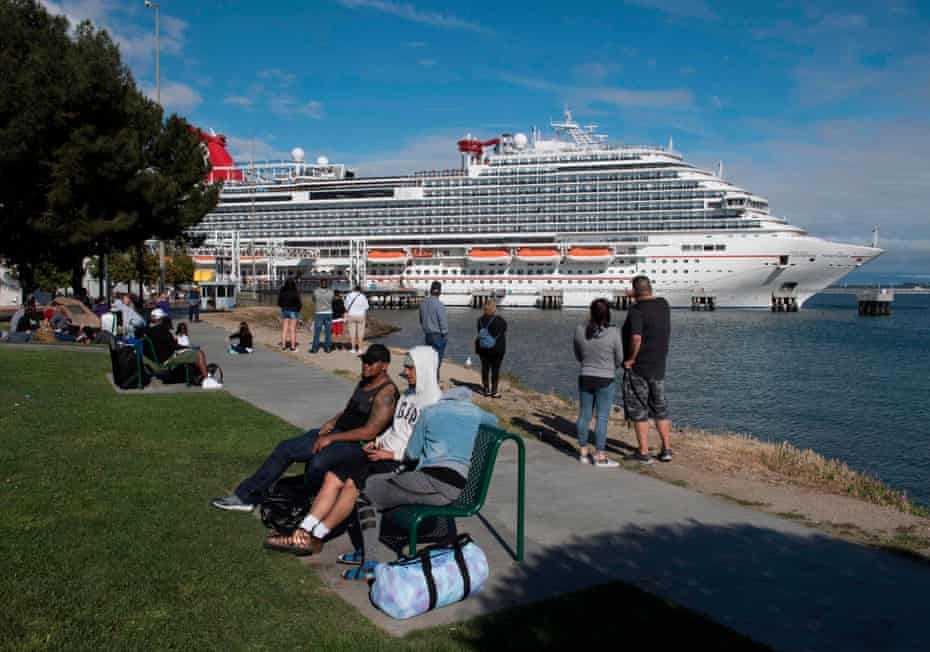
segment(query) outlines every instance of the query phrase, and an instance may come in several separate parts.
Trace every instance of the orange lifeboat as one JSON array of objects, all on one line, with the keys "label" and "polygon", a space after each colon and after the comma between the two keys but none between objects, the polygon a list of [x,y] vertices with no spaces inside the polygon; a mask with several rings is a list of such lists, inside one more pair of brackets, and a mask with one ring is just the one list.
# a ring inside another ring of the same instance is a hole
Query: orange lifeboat
[{"label": "orange lifeboat", "polygon": [[372,250],[368,252],[367,257],[368,261],[372,263],[382,263],[386,264],[399,263],[405,263],[409,258],[408,254],[402,250]]},{"label": "orange lifeboat", "polygon": [[524,262],[553,263],[558,262],[561,258],[560,252],[556,249],[551,249],[519,248],[516,254],[517,260]]},{"label": "orange lifeboat", "polygon": [[511,255],[509,251],[505,249],[487,249],[473,248],[467,253],[467,258],[470,262],[491,263],[505,263],[511,261]]},{"label": "orange lifeboat", "polygon": [[415,259],[433,258],[433,252],[429,250],[419,249],[413,249],[412,254]]},{"label": "orange lifeboat", "polygon": [[613,257],[613,251],[607,248],[587,248],[575,247],[570,249],[567,255],[567,260],[574,262],[609,262]]}]

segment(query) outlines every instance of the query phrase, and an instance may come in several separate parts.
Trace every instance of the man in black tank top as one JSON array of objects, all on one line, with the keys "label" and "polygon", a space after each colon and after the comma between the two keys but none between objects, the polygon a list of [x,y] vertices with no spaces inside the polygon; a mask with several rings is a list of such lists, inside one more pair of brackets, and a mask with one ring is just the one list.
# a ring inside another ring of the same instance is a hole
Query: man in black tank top
[{"label": "man in black tank top", "polygon": [[314,491],[318,489],[327,470],[339,464],[366,459],[361,444],[374,439],[391,425],[399,391],[387,374],[391,352],[381,344],[372,344],[360,358],[362,365],[362,379],[356,387],[344,410],[324,423],[320,428],[311,430],[298,437],[280,442],[257,471],[239,484],[233,494],[212,500],[211,505],[220,509],[236,511],[251,511],[293,462],[307,462],[307,487]]}]

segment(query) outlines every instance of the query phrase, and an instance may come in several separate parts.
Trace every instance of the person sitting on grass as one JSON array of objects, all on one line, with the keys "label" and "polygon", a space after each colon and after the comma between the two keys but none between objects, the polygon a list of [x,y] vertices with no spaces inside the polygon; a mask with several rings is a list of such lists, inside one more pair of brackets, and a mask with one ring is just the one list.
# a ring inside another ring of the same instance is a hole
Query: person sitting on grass
[{"label": "person sitting on grass", "polygon": [[167,316],[161,309],[156,308],[151,313],[151,324],[145,333],[151,342],[158,362],[170,369],[189,364],[195,366],[202,377],[201,388],[206,389],[220,389],[223,385],[209,375],[204,351],[183,348],[178,344],[165,320]]},{"label": "person sitting on grass", "polygon": [[238,343],[234,344],[230,342],[228,349],[229,354],[251,354],[253,351],[253,337],[247,323],[243,321],[239,326],[239,330],[235,333],[229,336],[229,341],[238,340]]},{"label": "person sitting on grass", "polygon": [[218,509],[251,512],[263,499],[274,484],[294,462],[307,462],[307,485],[314,490],[319,489],[326,471],[342,463],[365,459],[365,453],[359,444],[371,441],[391,424],[399,392],[387,373],[390,362],[390,351],[382,344],[373,344],[359,357],[362,364],[362,376],[343,411],[328,420],[318,429],[312,429],[300,436],[280,442],[255,473],[240,483],[231,495],[211,500],[210,504]]},{"label": "person sitting on grass", "polygon": [[[318,553],[322,542],[331,530],[353,515],[359,490],[364,488],[366,479],[372,475],[395,472],[400,466],[407,443],[423,410],[440,400],[441,391],[436,380],[437,354],[431,346],[416,346],[405,356],[402,374],[409,386],[401,396],[396,407],[391,427],[375,439],[364,446],[365,457],[357,458],[334,467],[325,474],[323,484],[306,517],[291,535],[277,534],[266,537],[265,548],[302,555]],[[361,549],[344,556],[351,562],[362,557]],[[350,574],[358,570],[351,569]]]}]

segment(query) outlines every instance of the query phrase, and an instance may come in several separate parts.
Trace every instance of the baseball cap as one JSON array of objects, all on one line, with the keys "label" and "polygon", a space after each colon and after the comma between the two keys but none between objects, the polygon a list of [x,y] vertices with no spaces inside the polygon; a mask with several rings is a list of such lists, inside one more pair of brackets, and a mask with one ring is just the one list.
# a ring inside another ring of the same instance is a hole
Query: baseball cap
[{"label": "baseball cap", "polygon": [[437,294],[441,293],[441,283],[438,281],[433,281],[430,287],[430,293],[433,294]]},{"label": "baseball cap", "polygon": [[163,319],[167,317],[167,313],[163,310],[159,308],[155,308],[151,313],[151,318],[155,320],[159,319]]},{"label": "baseball cap", "polygon": [[359,356],[362,361],[369,364],[377,362],[382,362],[389,363],[391,358],[389,349],[381,344],[371,344],[364,353]]}]

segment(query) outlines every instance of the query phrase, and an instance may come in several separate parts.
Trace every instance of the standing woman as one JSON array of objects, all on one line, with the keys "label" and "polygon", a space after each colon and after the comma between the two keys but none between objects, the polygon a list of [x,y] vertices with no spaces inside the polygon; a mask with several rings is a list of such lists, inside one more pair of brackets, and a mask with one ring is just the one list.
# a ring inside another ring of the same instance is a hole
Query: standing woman
[{"label": "standing woman", "polygon": [[507,328],[506,320],[496,313],[496,301],[488,300],[483,307],[483,314],[477,321],[477,336],[475,342],[475,350],[481,359],[482,394],[495,398],[500,398],[499,385],[499,374],[506,347],[506,341],[505,336]]},{"label": "standing woman", "polygon": [[[591,302],[589,321],[576,327],[573,343],[575,357],[581,365],[578,381],[580,404],[577,432],[580,447],[579,461],[585,464],[592,464],[601,468],[617,467],[618,463],[607,458],[605,453],[608,425],[616,384],[615,377],[623,362],[622,338],[619,329],[610,326],[610,307],[606,299],[600,298]],[[588,445],[589,427],[593,412],[596,416],[595,439],[596,456],[590,458]]]},{"label": "standing woman", "polygon": [[363,345],[367,315],[369,308],[369,303],[366,296],[362,291],[360,285],[356,285],[354,289],[345,299],[346,316],[351,346],[355,353],[359,353]]},{"label": "standing woman", "polygon": [[280,314],[282,323],[281,346],[282,351],[297,351],[296,340],[296,326],[302,307],[302,301],[293,278],[288,278],[280,290],[278,298],[278,305],[281,310]]}]

